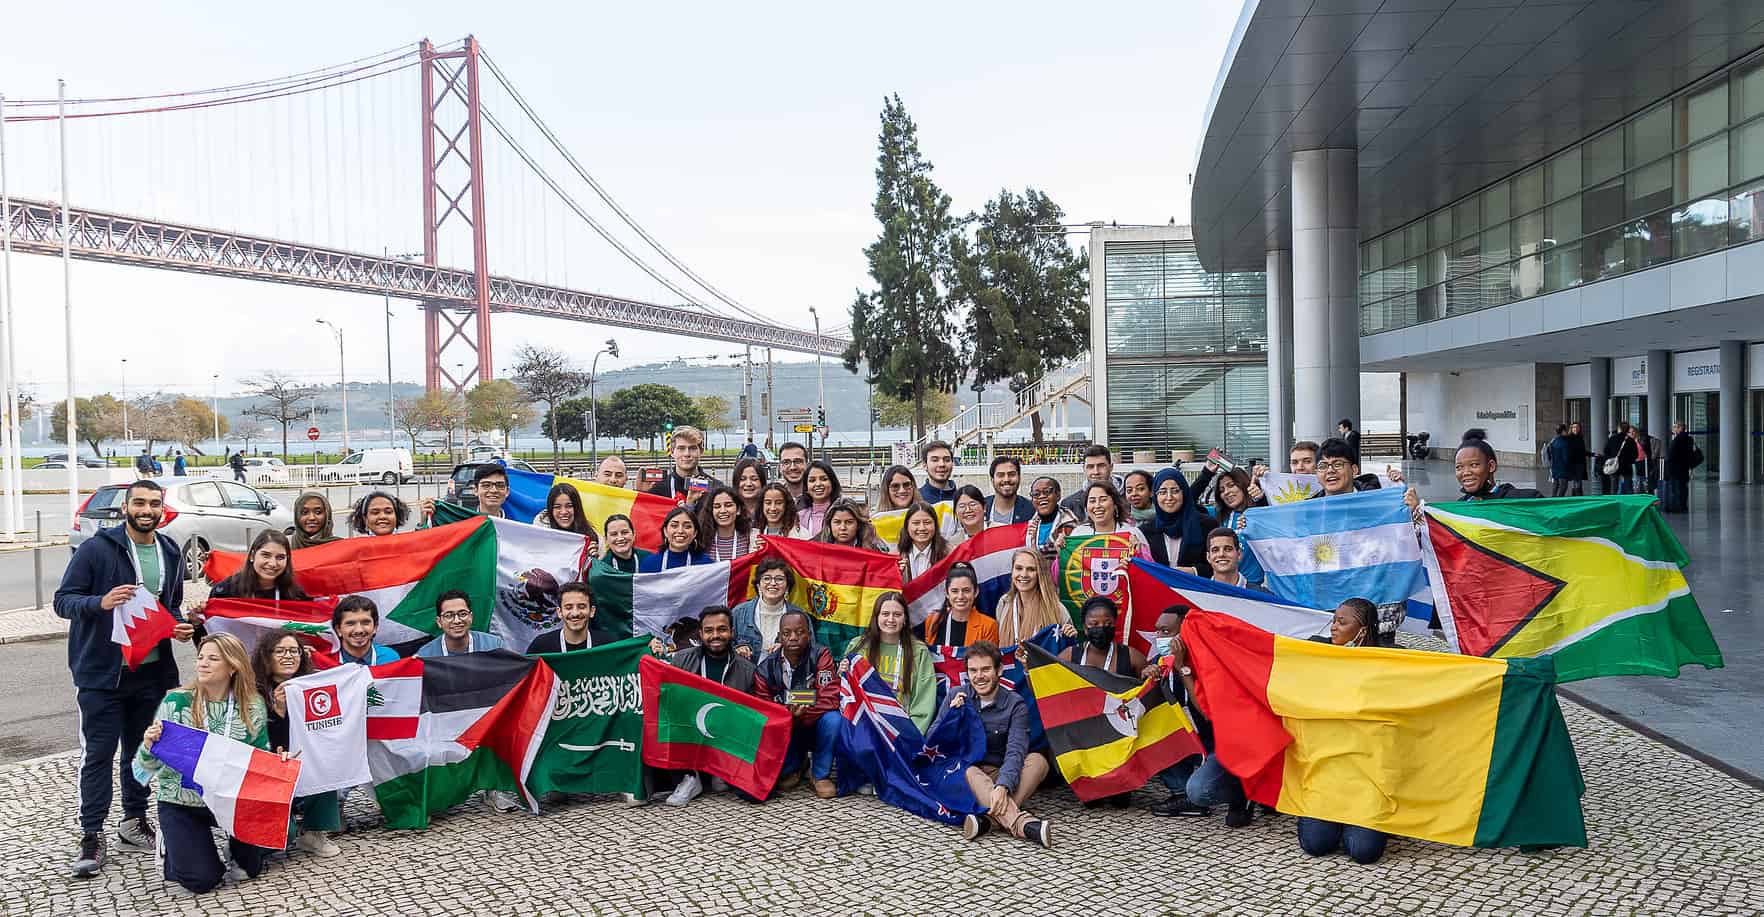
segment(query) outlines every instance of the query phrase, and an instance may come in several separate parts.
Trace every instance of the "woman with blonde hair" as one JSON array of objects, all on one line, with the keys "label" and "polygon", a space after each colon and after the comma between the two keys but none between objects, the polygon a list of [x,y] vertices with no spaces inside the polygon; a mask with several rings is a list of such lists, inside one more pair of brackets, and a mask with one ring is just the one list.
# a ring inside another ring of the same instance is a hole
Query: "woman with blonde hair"
[{"label": "woman with blonde hair", "polygon": [[1047,626],[1065,624],[1070,629],[1071,622],[1057,594],[1045,561],[1038,550],[1025,548],[1017,551],[1011,557],[1010,589],[999,600],[994,614],[999,634],[999,645],[1007,647],[1026,641]]}]

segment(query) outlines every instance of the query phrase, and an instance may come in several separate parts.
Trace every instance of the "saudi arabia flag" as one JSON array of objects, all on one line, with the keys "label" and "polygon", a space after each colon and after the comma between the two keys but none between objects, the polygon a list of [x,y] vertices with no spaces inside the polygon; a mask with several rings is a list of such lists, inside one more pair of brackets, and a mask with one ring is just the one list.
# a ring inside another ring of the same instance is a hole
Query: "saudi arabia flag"
[{"label": "saudi arabia flag", "polygon": [[646,650],[646,639],[634,639],[585,650],[539,656],[558,677],[558,691],[546,733],[527,780],[528,788],[537,795],[549,792],[586,793],[642,793],[641,751],[643,715],[638,665]]},{"label": "saudi arabia flag", "polygon": [[1454,650],[1470,655],[1501,658],[1552,656],[1558,682],[1597,676],[1647,674],[1675,677],[1680,667],[1693,662],[1712,669],[1723,665],[1722,657],[1682,572],[1687,556],[1648,495],[1459,502],[1426,506],[1423,557],[1441,624]]},{"label": "saudi arabia flag", "polygon": [[643,762],[664,769],[705,771],[758,798],[766,798],[779,776],[792,728],[788,708],[731,689],[647,655],[640,660],[644,718]]}]

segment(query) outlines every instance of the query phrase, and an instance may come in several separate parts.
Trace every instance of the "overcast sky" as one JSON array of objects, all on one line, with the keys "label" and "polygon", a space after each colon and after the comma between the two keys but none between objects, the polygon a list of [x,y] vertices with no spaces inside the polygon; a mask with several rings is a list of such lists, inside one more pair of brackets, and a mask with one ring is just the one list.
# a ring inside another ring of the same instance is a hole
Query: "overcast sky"
[{"label": "overcast sky", "polygon": [[[194,3],[13,4],[6,13],[7,51],[0,59],[0,90],[13,100],[52,97],[60,75],[75,98],[195,89],[277,77],[354,59],[429,37],[440,43],[472,33],[570,149],[631,215],[695,271],[741,303],[778,321],[809,327],[812,304],[828,326],[845,324],[853,291],[868,284],[861,250],[877,233],[871,210],[877,119],[883,95],[898,92],[919,125],[921,145],[959,213],[978,208],[1002,187],[1046,189],[1074,221],[1186,222],[1189,173],[1205,104],[1239,4],[1220,0],[1131,3],[647,4],[441,3],[308,3],[296,7]],[[419,237],[415,71],[309,104],[80,124],[70,145],[75,204],[178,218],[362,250],[409,249]],[[344,327],[350,379],[385,379],[387,335],[378,298],[75,261],[76,384],[82,392],[117,390],[126,356],[129,388],[208,392],[216,372],[224,394],[243,376],[271,368],[319,381],[336,379],[336,344],[316,318]],[[486,181],[493,270],[661,303],[678,298],[632,268],[498,153]],[[21,376],[49,399],[64,385],[61,266],[55,259],[14,255]],[[498,372],[522,343],[552,344],[588,355],[609,335],[619,339],[627,364],[686,354],[733,353],[735,346],[499,314],[493,321]],[[13,194],[55,194],[53,131],[11,124],[7,136]],[[395,304],[390,344],[395,377],[420,382],[422,325],[413,305]],[[492,92],[490,103],[511,127],[519,120],[511,102]],[[538,148],[537,131],[522,127],[516,139]]]}]

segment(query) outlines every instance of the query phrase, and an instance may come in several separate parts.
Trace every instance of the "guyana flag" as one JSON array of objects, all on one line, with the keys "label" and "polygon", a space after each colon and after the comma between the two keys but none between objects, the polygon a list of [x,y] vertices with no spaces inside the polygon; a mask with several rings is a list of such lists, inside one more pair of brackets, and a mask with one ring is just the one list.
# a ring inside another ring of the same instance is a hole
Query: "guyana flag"
[{"label": "guyana flag", "polygon": [[632,520],[637,547],[652,552],[660,549],[662,543],[661,528],[663,518],[677,503],[668,498],[586,480],[507,468],[510,490],[505,505],[505,513],[512,518],[530,522],[547,509],[546,500],[552,487],[558,484],[568,484],[575,488],[582,501],[584,515],[597,532],[604,532],[606,518],[617,513],[627,516]]},{"label": "guyana flag", "polygon": [[648,655],[639,660],[643,717],[643,763],[666,769],[704,771],[720,778],[761,800],[769,794],[780,774],[791,733],[791,715],[786,707],[737,691]]},{"label": "guyana flag", "polygon": [[1151,776],[1188,757],[1203,752],[1193,727],[1179,705],[1170,702],[1161,678],[1141,683],[1089,666],[1078,666],[1061,659],[1030,642],[1024,659],[1031,688],[1048,743],[1063,776],[1079,799],[1088,801],[1139,789]]},{"label": "guyana flag", "polygon": [[1584,787],[1571,741],[1557,703],[1552,659],[1492,659],[1397,649],[1346,647],[1274,635],[1223,613],[1194,610],[1183,620],[1182,636],[1197,684],[1196,701],[1214,725],[1219,763],[1242,779],[1248,797],[1288,813],[1460,846],[1587,845],[1580,800]]},{"label": "guyana flag", "polygon": [[[816,640],[824,646],[842,648],[868,627],[877,598],[885,592],[901,592],[903,585],[897,556],[854,547],[778,537],[765,537],[764,554],[783,558],[795,572],[795,584],[787,601],[809,612],[816,620]],[[752,598],[751,566],[744,572],[746,588],[743,598]]]},{"label": "guyana flag", "polygon": [[1446,503],[1427,506],[1423,555],[1441,624],[1454,650],[1469,655],[1501,658],[1553,656],[1556,679],[1563,682],[1604,675],[1660,675],[1674,678],[1685,663],[1721,668],[1723,659],[1683,574],[1686,556],[1649,495],[1614,496]]},{"label": "guyana flag", "polygon": [[1129,535],[1116,533],[1105,535],[1069,536],[1064,539],[1059,554],[1056,586],[1061,599],[1077,628],[1083,629],[1082,608],[1085,602],[1097,595],[1107,596],[1114,600],[1124,619],[1130,616],[1129,597],[1126,562],[1134,556],[1133,544]]}]

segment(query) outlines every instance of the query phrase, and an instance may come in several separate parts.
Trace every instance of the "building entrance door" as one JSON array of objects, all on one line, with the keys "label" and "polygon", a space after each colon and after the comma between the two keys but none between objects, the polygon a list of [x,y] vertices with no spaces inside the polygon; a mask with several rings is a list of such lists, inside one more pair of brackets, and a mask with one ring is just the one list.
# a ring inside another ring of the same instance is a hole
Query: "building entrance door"
[{"label": "building entrance door", "polygon": [[1673,421],[1682,423],[1704,455],[1704,464],[1691,472],[1692,478],[1716,477],[1719,467],[1719,393],[1688,393],[1675,396]]}]

